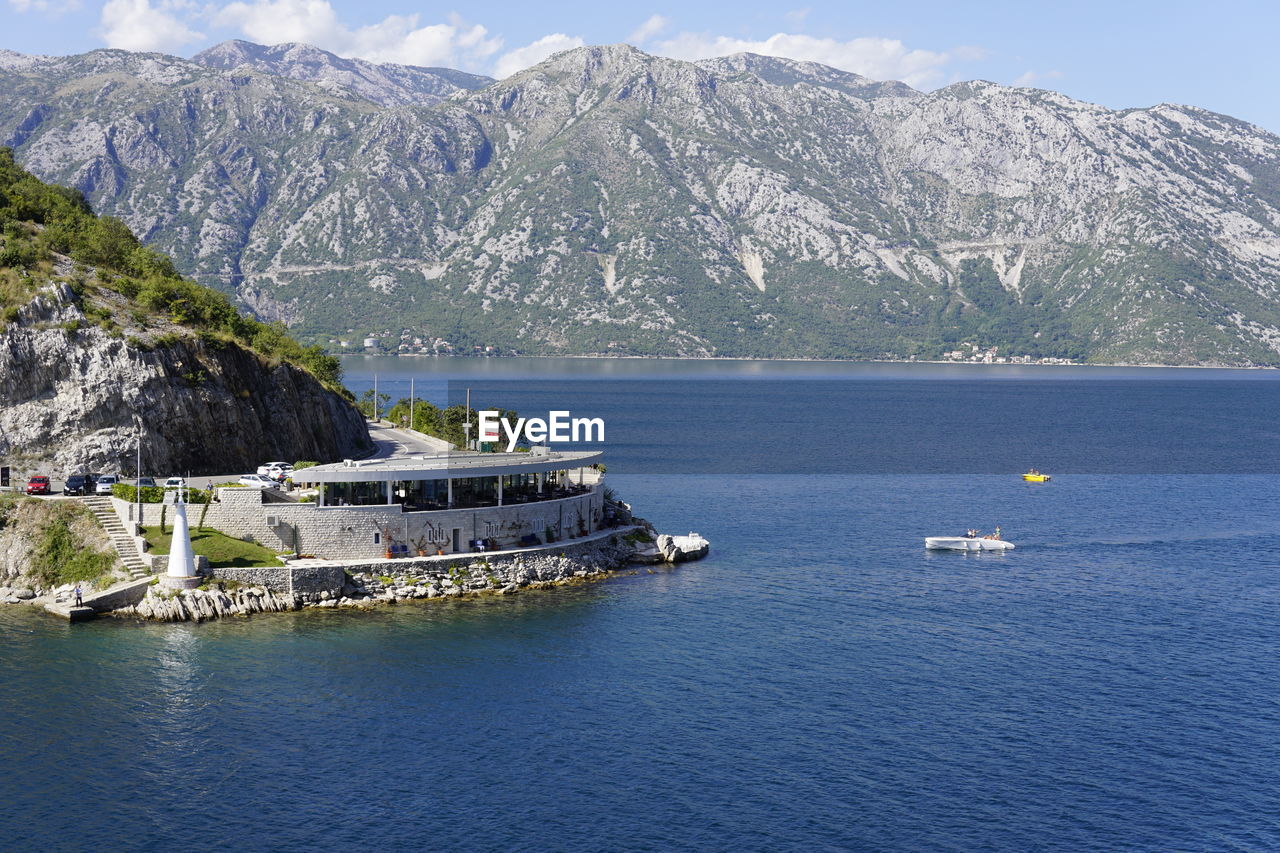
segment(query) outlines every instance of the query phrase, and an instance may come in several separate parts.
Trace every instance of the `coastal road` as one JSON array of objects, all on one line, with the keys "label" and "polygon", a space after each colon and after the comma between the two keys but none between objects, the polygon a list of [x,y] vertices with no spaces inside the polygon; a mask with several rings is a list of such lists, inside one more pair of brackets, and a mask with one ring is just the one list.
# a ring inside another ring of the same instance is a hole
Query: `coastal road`
[{"label": "coastal road", "polygon": [[375,452],[366,458],[373,459],[393,458],[399,456],[437,455],[448,450],[451,446],[448,442],[406,430],[392,427],[383,423],[370,422],[368,426],[370,436],[376,447]]},{"label": "coastal road", "polygon": [[[374,453],[362,458],[383,459],[404,456],[433,456],[447,451],[451,445],[445,441],[410,431],[393,427],[384,422],[368,422],[369,434],[375,445]],[[194,476],[187,478],[189,487],[203,489],[217,483],[235,482],[243,473],[256,473],[256,466],[250,471],[203,476]],[[60,494],[64,478],[51,476],[51,486],[54,494]],[[26,477],[14,476],[13,481],[13,491],[21,491],[26,482]],[[161,485],[170,474],[155,474],[156,483]],[[132,484],[135,480],[130,476],[122,481]]]}]

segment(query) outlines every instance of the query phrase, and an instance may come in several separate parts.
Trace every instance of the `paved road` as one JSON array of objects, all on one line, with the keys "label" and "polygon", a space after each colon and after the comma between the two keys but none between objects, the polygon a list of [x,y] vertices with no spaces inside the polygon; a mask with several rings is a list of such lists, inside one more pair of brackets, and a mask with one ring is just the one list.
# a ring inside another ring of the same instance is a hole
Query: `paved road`
[{"label": "paved road", "polygon": [[[446,442],[401,429],[394,428],[384,422],[368,422],[369,434],[375,445],[375,451],[366,458],[378,459],[402,456],[436,455],[449,447]],[[256,473],[256,467],[253,471],[188,477],[188,487],[206,489],[212,484],[234,482],[244,473]],[[23,492],[28,474],[13,477],[11,491]],[[51,476],[51,487],[53,495],[60,495],[64,484],[63,478]],[[170,474],[154,476],[157,484],[161,486]],[[122,481],[131,484],[135,481],[130,477]]]},{"label": "paved road", "polygon": [[446,442],[404,430],[391,427],[381,423],[369,423],[369,433],[376,446],[376,451],[367,458],[376,459],[389,458],[397,456],[436,455],[450,447]]}]

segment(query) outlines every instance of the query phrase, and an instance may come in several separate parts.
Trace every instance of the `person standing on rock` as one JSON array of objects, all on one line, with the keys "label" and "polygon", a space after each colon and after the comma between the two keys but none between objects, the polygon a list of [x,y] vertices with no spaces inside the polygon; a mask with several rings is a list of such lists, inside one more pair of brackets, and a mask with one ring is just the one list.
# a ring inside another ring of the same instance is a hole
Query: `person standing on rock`
[{"label": "person standing on rock", "polygon": [[75,600],[75,607],[83,607],[82,594],[82,588],[79,582],[77,583],[74,590]]}]

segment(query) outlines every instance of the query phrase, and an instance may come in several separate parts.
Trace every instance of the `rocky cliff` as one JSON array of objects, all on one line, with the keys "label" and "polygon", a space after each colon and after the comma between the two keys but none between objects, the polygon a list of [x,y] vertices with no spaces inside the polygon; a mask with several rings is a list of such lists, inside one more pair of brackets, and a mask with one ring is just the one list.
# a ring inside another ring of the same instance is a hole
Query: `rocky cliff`
[{"label": "rocky cliff", "polygon": [[237,343],[220,341],[173,326],[154,326],[148,331],[125,328],[129,335],[112,334],[89,322],[77,296],[66,284],[42,290],[0,333],[0,456],[19,468],[57,474],[90,471],[133,474],[140,431],[143,472],[158,475],[246,472],[269,459],[337,460],[368,447],[366,422],[345,398],[323,386],[307,372],[286,362],[272,363]]},{"label": "rocky cliff", "polygon": [[1280,363],[1280,138],[1245,123],[1184,105],[1113,111],[1047,91],[972,82],[925,93],[808,63],[747,55],[690,63],[649,56],[626,46],[580,48],[481,89],[464,80],[438,104],[422,71],[347,66],[317,50],[256,48],[241,43],[214,49],[198,61],[110,50],[69,57],[0,56],[0,134],[34,173],[79,187],[198,277],[264,316],[325,339],[386,331],[531,352],[823,357],[934,356],[964,341],[1001,346],[1003,354],[1082,357],[1097,361],[1244,364]]},{"label": "rocky cliff", "polygon": [[225,296],[180,277],[169,259],[142,245],[118,219],[96,216],[77,191],[41,182],[17,166],[9,149],[0,148],[0,460],[21,472],[58,473],[134,471],[139,437],[146,474],[229,473],[251,469],[269,459],[328,461],[350,455],[369,445],[365,423],[340,386],[340,365],[316,348],[303,348],[280,327],[266,325],[238,313]]}]

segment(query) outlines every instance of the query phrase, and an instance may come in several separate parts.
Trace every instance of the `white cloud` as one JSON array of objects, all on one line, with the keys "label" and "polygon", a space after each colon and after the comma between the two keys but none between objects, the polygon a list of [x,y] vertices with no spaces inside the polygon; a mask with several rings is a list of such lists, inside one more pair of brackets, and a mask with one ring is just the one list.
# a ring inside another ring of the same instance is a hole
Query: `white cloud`
[{"label": "white cloud", "polygon": [[1059,79],[1065,76],[1059,71],[1053,70],[1046,72],[1037,72],[1028,70],[1014,80],[1012,85],[1020,87],[1031,87],[1041,81]]},{"label": "white cloud", "polygon": [[634,45],[643,44],[666,29],[669,23],[668,19],[659,14],[654,14],[647,19],[634,31],[628,37],[626,41]]},{"label": "white cloud", "polygon": [[493,74],[498,78],[502,79],[540,62],[558,52],[583,46],[584,42],[582,38],[561,33],[557,33],[543,37],[530,44],[506,53],[497,60]]},{"label": "white cloud", "polygon": [[751,40],[692,33],[682,33],[655,46],[655,52],[675,58],[695,60],[744,52],[816,62],[879,80],[900,80],[914,86],[925,86],[941,79],[943,67],[952,62],[982,58],[984,54],[980,48],[962,47],[943,52],[907,48],[900,40],[868,37],[844,41],[798,34],[778,33],[764,40]]},{"label": "white cloud", "polygon": [[484,26],[467,24],[455,14],[445,23],[420,26],[418,14],[388,16],[379,22],[352,29],[340,20],[329,0],[238,0],[215,12],[215,25],[234,28],[250,40],[268,45],[289,42],[302,42],[348,57],[357,57],[376,62],[390,62],[415,65],[440,65],[454,67],[474,67],[501,49],[503,39],[490,36]]},{"label": "white cloud", "polygon": [[178,15],[190,11],[189,5],[181,0],[160,0],[154,7],[149,0],[110,0],[103,7],[99,23],[99,34],[108,47],[137,51],[172,51],[184,45],[203,38],[202,34],[191,30]]}]

